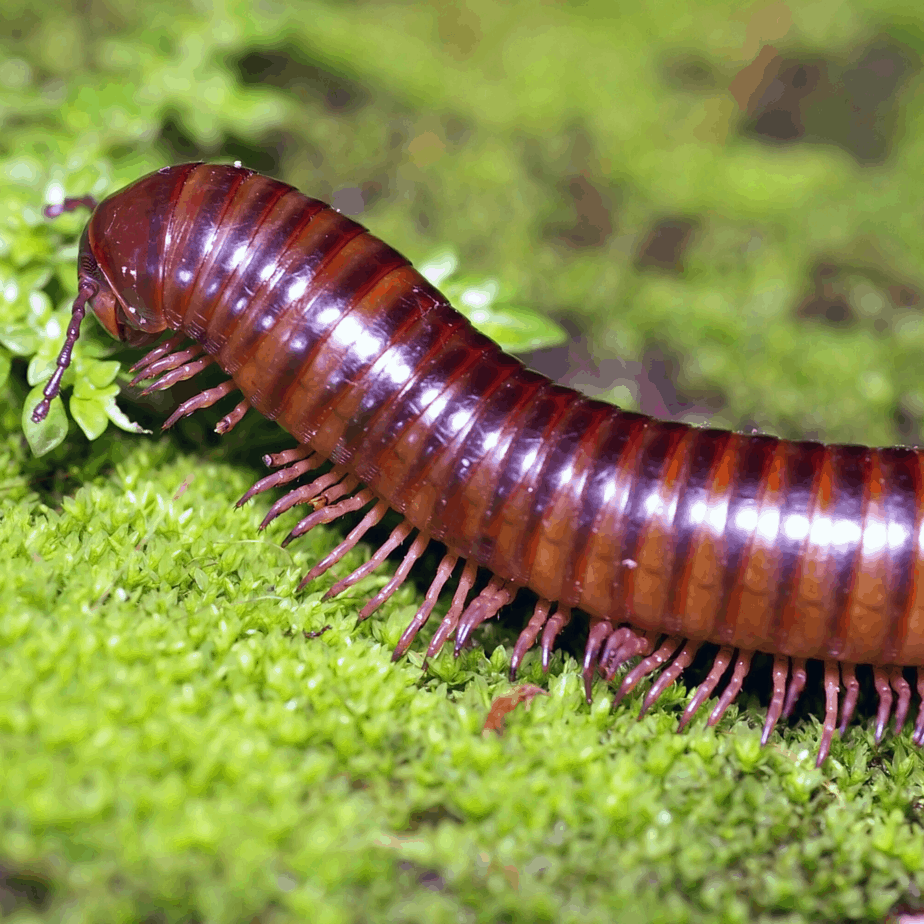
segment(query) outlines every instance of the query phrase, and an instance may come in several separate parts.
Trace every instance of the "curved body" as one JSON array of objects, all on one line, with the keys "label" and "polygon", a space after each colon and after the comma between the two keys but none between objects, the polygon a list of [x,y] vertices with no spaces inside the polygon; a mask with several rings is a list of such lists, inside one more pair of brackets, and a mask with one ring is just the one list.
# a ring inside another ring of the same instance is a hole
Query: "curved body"
[{"label": "curved body", "polygon": [[[625,623],[646,639],[631,654],[650,653],[663,634],[678,643],[707,641],[742,652],[764,651],[786,659],[896,666],[924,665],[924,600],[921,593],[924,454],[917,450],[796,442],[667,423],[594,401],[528,370],[473,328],[402,256],[350,219],[283,183],[238,167],[188,164],[151,173],[97,206],[84,233],[80,266],[91,306],[114,335],[134,343],[147,342],[166,329],[188,336],[230,375],[248,403],[284,428],[308,448],[367,486],[369,499],[396,509],[421,536],[443,541],[451,555],[491,570],[498,607],[521,585],[545,601],[590,613],[599,644]],[[895,691],[908,686],[894,670],[889,678]]]}]

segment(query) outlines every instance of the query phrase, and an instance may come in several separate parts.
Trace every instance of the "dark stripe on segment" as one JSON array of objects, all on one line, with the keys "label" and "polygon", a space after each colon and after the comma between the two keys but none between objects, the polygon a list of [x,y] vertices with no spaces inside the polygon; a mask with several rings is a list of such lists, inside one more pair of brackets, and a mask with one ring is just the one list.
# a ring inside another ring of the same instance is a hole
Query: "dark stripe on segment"
[{"label": "dark stripe on segment", "polygon": [[[580,496],[580,489],[587,474],[586,465],[578,472],[574,471],[584,440],[592,440],[601,421],[602,417],[589,400],[576,395],[574,400],[555,429],[548,437],[551,447],[544,461],[537,460],[537,470],[533,482],[532,505],[521,539],[517,557],[526,564],[529,574],[533,574],[537,547],[544,534],[543,521],[566,491],[573,491],[575,496]],[[566,552],[556,564],[556,570],[561,572],[571,556]],[[569,532],[573,535],[573,527]]]},{"label": "dark stripe on segment", "polygon": [[889,626],[881,664],[893,664],[904,648],[908,635],[912,607],[914,603],[917,568],[921,551],[918,546],[922,515],[924,515],[924,481],[921,469],[921,457],[917,451],[901,447],[872,450],[878,453],[883,472],[884,502],[886,513],[886,540],[888,548],[889,572],[887,587],[889,595],[888,608]]},{"label": "dark stripe on segment", "polygon": [[433,351],[415,371],[415,375],[399,397],[384,404],[371,416],[363,438],[361,479],[369,483],[381,469],[381,455],[387,452],[408,426],[419,418],[433,402],[439,400],[449,379],[463,370],[480,357],[480,351],[472,351],[465,342],[459,343],[455,336],[450,342],[443,342],[440,349]]},{"label": "dark stripe on segment", "polygon": [[[570,570],[574,577],[574,593],[579,600],[583,594],[589,563],[590,549],[605,517],[611,514],[615,517],[614,544],[622,525],[629,494],[628,488],[634,481],[640,450],[645,433],[652,421],[648,416],[611,407],[611,416],[605,436],[598,443],[596,460],[592,465],[577,507],[578,513],[575,525],[576,541],[572,549]],[[612,618],[620,620],[627,617],[625,610],[611,609]],[[621,571],[614,547],[614,574]]]},{"label": "dark stripe on segment", "polygon": [[560,604],[571,607],[577,606],[580,600],[580,576],[578,572],[580,554],[587,546],[592,518],[585,528],[586,532],[582,533],[579,526],[582,517],[587,519],[596,516],[596,511],[588,510],[587,497],[588,487],[597,470],[602,447],[609,438],[617,417],[613,412],[613,407],[592,399],[588,404],[592,409],[594,416],[578,448],[579,457],[584,457],[579,476],[569,486],[571,493],[570,505],[574,516],[570,533],[570,544],[562,558],[561,590],[558,599]]},{"label": "dark stripe on segment", "polygon": [[171,328],[176,329],[182,325],[190,300],[196,293],[199,277],[214,246],[216,238],[237,193],[249,174],[244,170],[228,172],[227,168],[202,165],[190,175],[174,203],[169,234],[170,246],[163,256],[162,283],[164,317]]},{"label": "dark stripe on segment", "polygon": [[[643,544],[656,520],[660,531],[666,532],[670,525],[664,517],[665,493],[674,493],[676,481],[667,482],[668,469],[682,443],[693,432],[690,425],[678,422],[655,421],[642,448],[639,466],[626,509],[625,527],[622,534],[622,548],[613,556],[618,560],[639,562]],[[620,610],[629,611],[637,610],[634,599],[638,567],[626,567],[621,582],[622,600],[613,600]],[[663,614],[648,613],[648,619],[657,618],[659,624],[663,619]],[[663,518],[666,530],[660,529]]]},{"label": "dark stripe on segment", "polygon": [[[155,212],[161,220],[161,227],[149,227],[147,237],[148,242],[143,279],[148,281],[150,287],[145,287],[140,278],[136,285],[135,290],[142,303],[152,309],[162,317],[166,313],[163,301],[164,285],[164,275],[167,270],[166,256],[172,248],[172,241],[175,216],[175,204],[182,194],[182,190],[200,164],[191,164],[177,169],[174,183],[164,207]],[[128,294],[123,292],[123,298]]]},{"label": "dark stripe on segment", "polygon": [[285,309],[281,324],[289,327],[289,334],[276,342],[273,358],[265,376],[266,386],[263,392],[275,418],[287,404],[290,394],[296,390],[301,375],[305,374],[324,347],[332,331],[366,294],[392,273],[408,263],[400,254],[374,236],[366,234],[348,239],[336,252],[332,250],[320,264],[313,284],[300,303]]},{"label": "dark stripe on segment", "polygon": [[[816,514],[828,517],[831,531],[829,546],[834,571],[833,584],[828,600],[829,604],[826,633],[827,643],[827,657],[838,660],[842,657],[851,627],[850,606],[863,546],[863,531],[869,499],[870,450],[861,446],[831,446],[829,456],[833,473],[833,502],[824,513]],[[849,534],[854,530],[858,533],[855,538]]]},{"label": "dark stripe on segment", "polygon": [[[413,336],[412,329],[426,312],[429,304],[426,300],[421,304],[415,298],[404,277],[414,277],[416,273],[409,264],[383,278],[366,296],[353,303],[325,338],[326,348],[324,355],[316,354],[309,373],[315,382],[316,399],[312,410],[305,409],[310,418],[298,435],[302,441],[309,442],[327,423],[332,413],[340,414],[339,407],[346,397],[348,390],[356,388],[359,381],[368,375],[374,375],[373,370],[396,341],[402,342]],[[342,438],[332,452],[332,460],[336,465],[349,461]],[[361,337],[356,336],[356,328],[362,329]]]},{"label": "dark stripe on segment", "polygon": [[464,483],[470,475],[469,466],[460,463],[471,433],[486,402],[521,365],[518,361],[497,351],[497,355],[488,361],[483,357],[471,367],[458,374],[446,387],[455,393],[437,418],[429,426],[426,442],[418,449],[417,460],[396,492],[404,497],[413,490],[415,485],[426,478],[437,457],[441,457],[440,462],[455,473],[454,483]]},{"label": "dark stripe on segment", "polygon": [[[485,495],[485,507],[495,495],[496,483],[502,476],[507,456],[520,429],[523,417],[528,413],[538,390],[544,388],[548,380],[518,365],[517,373],[504,381],[497,390],[487,395],[478,407],[469,433],[454,461],[454,468],[465,473],[464,477],[460,474],[452,479],[435,505],[427,531],[434,539],[444,539],[450,534],[461,517],[459,506],[471,483],[491,484]],[[454,550],[463,557],[472,559],[484,566],[489,560],[479,558],[477,546],[481,536],[460,537],[456,532]],[[464,538],[467,544],[459,544],[459,538]]]},{"label": "dark stripe on segment", "polygon": [[[496,561],[499,546],[497,541],[500,534],[506,506],[516,493],[533,480],[532,468],[544,455],[547,450],[546,440],[570,405],[574,391],[552,384],[537,392],[521,420],[521,424],[513,439],[502,468],[495,495],[483,518],[474,553],[478,561]],[[511,573],[506,578],[522,584],[528,576],[524,563],[518,555],[502,549],[504,562]]]},{"label": "dark stripe on segment", "polygon": [[[233,375],[237,368],[234,357],[225,355],[224,348],[247,309],[253,305],[253,294],[259,289],[263,273],[272,273],[282,247],[303,220],[305,197],[296,190],[285,186],[282,196],[260,217],[256,228],[242,228],[242,238],[248,238],[243,256],[214,306],[206,327],[206,347],[210,353],[221,353],[219,360],[225,371]],[[237,216],[229,220],[237,221]]]},{"label": "dark stripe on segment", "polygon": [[[345,430],[340,455],[354,466],[358,477],[368,483],[377,471],[374,461],[366,452],[366,438],[376,426],[381,415],[388,408],[402,405],[406,394],[415,387],[422,370],[434,355],[439,353],[457,330],[467,323],[457,312],[447,306],[444,311],[430,313],[426,319],[419,319],[411,330],[394,339],[391,345],[356,384],[362,395],[360,403]],[[401,379],[396,379],[393,373],[394,369],[401,370]]]},{"label": "dark stripe on segment", "polygon": [[775,459],[780,451],[781,440],[765,435],[742,437],[735,435],[735,440],[743,440],[744,444],[738,464],[731,473],[734,483],[728,507],[724,540],[721,600],[713,622],[712,638],[719,644],[728,644],[734,637],[742,586],[752,552],[765,547],[765,543],[772,547],[777,542],[780,524],[774,537],[760,535],[761,517]]},{"label": "dark stripe on segment", "polygon": [[190,300],[183,323],[183,330],[213,353],[219,349],[220,342],[211,343],[206,333],[226,299],[226,292],[234,292],[238,284],[238,278],[254,255],[254,240],[264,224],[274,212],[281,198],[292,191],[291,187],[254,174],[237,191],[225,214],[211,251],[199,273],[197,291]]},{"label": "dark stripe on segment", "polygon": [[710,529],[705,517],[708,508],[715,472],[732,440],[733,434],[727,431],[699,430],[695,432],[695,442],[691,445],[686,484],[681,490],[674,519],[674,555],[670,570],[668,603],[665,615],[665,631],[671,634],[681,631],[686,610],[686,598],[693,560],[692,550],[703,530]]},{"label": "dark stripe on segment", "polygon": [[221,350],[224,364],[232,374],[242,367],[258,348],[265,337],[280,333],[279,325],[284,324],[286,317],[310,299],[310,286],[323,261],[330,258],[343,245],[333,230],[340,222],[340,216],[315,200],[308,201],[275,259],[270,258],[262,267],[252,261],[245,277],[240,278],[245,293],[239,303],[244,307],[239,313],[236,304],[231,325]]},{"label": "dark stripe on segment", "polygon": [[777,561],[779,573],[778,588],[770,622],[766,629],[779,653],[789,654],[789,639],[793,628],[806,617],[796,608],[799,584],[803,570],[808,563],[806,556],[818,499],[820,481],[824,474],[828,447],[814,442],[795,442],[787,445],[786,473],[780,513],[780,529],[777,542]]}]

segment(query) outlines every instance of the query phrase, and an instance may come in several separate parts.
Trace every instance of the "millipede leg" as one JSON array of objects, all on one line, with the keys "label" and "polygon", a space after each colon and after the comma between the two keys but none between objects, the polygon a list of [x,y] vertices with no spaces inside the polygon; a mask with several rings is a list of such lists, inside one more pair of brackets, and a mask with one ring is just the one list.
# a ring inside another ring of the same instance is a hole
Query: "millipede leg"
[{"label": "millipede leg", "polygon": [[[312,482],[289,491],[276,500],[271,506],[260,525],[261,530],[266,528],[274,519],[294,506],[301,504],[309,504],[327,489],[346,478],[347,474],[344,468],[337,466],[325,474],[316,478]],[[301,521],[291,531],[282,544],[285,546],[304,532]],[[353,477],[354,485],[359,482]]]},{"label": "millipede leg", "polygon": [[541,597],[537,602],[532,615],[518,637],[511,657],[509,677],[512,683],[515,679],[518,669],[525,655],[533,646],[542,628],[546,623],[552,602]]},{"label": "millipede leg", "polygon": [[682,731],[691,720],[702,704],[713,692],[727,669],[733,655],[733,649],[726,647],[722,647],[717,654],[712,667],[705,680],[699,685],[693,698],[686,707],[681,717],[678,727],[678,731]]},{"label": "millipede leg", "polygon": [[239,508],[256,495],[280,485],[289,483],[299,477],[306,472],[318,467],[324,460],[320,454],[314,453],[284,468],[279,468],[274,472],[260,479],[236,502],[235,507]]},{"label": "millipede leg", "polygon": [[203,391],[180,404],[162,425],[163,430],[169,429],[179,420],[190,415],[196,411],[211,406],[221,399],[235,390],[237,386],[233,379],[230,379],[220,385]]},{"label": "millipede leg", "polygon": [[334,584],[324,595],[321,599],[326,600],[332,598],[370,574],[382,564],[390,553],[405,541],[414,528],[410,522],[404,521],[392,531],[388,539],[381,545],[367,562],[354,570],[351,574]]},{"label": "millipede leg", "polygon": [[474,599],[462,614],[457,627],[454,648],[454,656],[458,656],[473,631],[484,622],[496,615],[501,608],[511,602],[516,595],[518,588],[498,578],[492,578],[485,590]]},{"label": "millipede leg", "polygon": [[916,721],[912,739],[914,744],[919,747],[924,745],[924,671],[920,668],[916,668],[916,686],[920,701],[918,715]]},{"label": "millipede leg", "polygon": [[426,624],[444,585],[450,576],[458,561],[458,556],[447,553],[440,562],[435,576],[428,589],[423,603],[402,635],[398,642],[392,656],[392,661],[397,661],[407,650],[422,627]]},{"label": "millipede leg", "polygon": [[364,490],[338,503],[322,507],[299,522],[300,535],[304,535],[318,525],[330,523],[342,516],[360,509],[371,501],[375,499],[373,494],[369,489]]},{"label": "millipede leg", "polygon": [[776,725],[782,712],[790,660],[787,656],[775,655],[772,670],[773,692],[761,736],[761,747],[766,744]]},{"label": "millipede leg", "polygon": [[140,394],[148,395],[156,391],[165,390],[182,381],[189,380],[209,366],[217,362],[213,356],[206,356],[200,359],[185,364],[168,372],[156,381],[144,388]]},{"label": "millipede leg", "polygon": [[559,607],[550,619],[545,623],[540,643],[542,668],[544,672],[548,671],[552,651],[555,641],[563,628],[567,626],[571,619],[571,609],[567,607]]},{"label": "millipede leg", "polygon": [[323,573],[330,567],[337,562],[349,551],[353,548],[366,532],[380,521],[388,511],[388,506],[384,501],[380,501],[347,536],[342,542],[323,559],[313,567],[303,579],[298,588],[300,590],[311,581]]},{"label": "millipede leg", "polygon": [[626,674],[615,696],[613,703],[614,708],[645,677],[659,668],[676,653],[685,642],[684,639],[674,636],[668,636],[654,653],[648,656]]},{"label": "millipede leg", "polygon": [[186,337],[184,333],[180,332],[175,334],[151,350],[129,368],[128,372],[137,373],[146,368],[182,344]]},{"label": "millipede leg", "polygon": [[648,632],[643,633],[628,626],[623,626],[609,636],[600,657],[600,666],[601,674],[607,682],[612,681],[617,670],[628,661],[635,657],[651,655],[658,637],[658,633]]},{"label": "millipede leg", "polygon": [[214,430],[218,434],[223,435],[229,432],[239,423],[251,406],[248,399],[243,399],[234,409],[217,423]]},{"label": "millipede leg", "polygon": [[584,683],[585,697],[588,704],[592,703],[592,684],[594,676],[598,667],[600,651],[607,639],[613,634],[614,626],[608,619],[592,620],[585,649],[582,673]]},{"label": "millipede leg", "polygon": [[749,669],[754,652],[739,650],[730,681],[720,696],[717,704],[707,720],[707,726],[713,726],[718,723],[729,706],[737,696]]},{"label": "millipede leg", "polygon": [[406,579],[413,565],[425,550],[430,540],[426,534],[420,533],[411,545],[394,575],[386,584],[372,599],[367,602],[360,612],[358,620],[362,621],[369,617],[377,608],[391,596]]},{"label": "millipede leg", "polygon": [[898,701],[896,706],[894,728],[896,735],[900,734],[907,718],[910,706],[911,689],[903,675],[903,670],[899,665],[890,669],[890,685],[898,696]]},{"label": "millipede leg", "polygon": [[701,642],[688,641],[681,651],[668,667],[663,670],[652,685],[646,695],[639,713],[639,718],[641,718],[670,685],[674,683],[685,668],[689,666],[698,650],[701,646]]},{"label": "millipede leg", "polygon": [[449,636],[455,629],[465,605],[466,600],[477,575],[477,564],[470,559],[465,565],[449,609],[437,629],[428,647],[424,661],[424,668],[428,661],[438,653]]},{"label": "millipede leg", "polygon": [[874,684],[879,697],[879,705],[875,722],[875,728],[874,739],[877,744],[881,742],[887,725],[893,702],[893,697],[888,675],[882,667],[874,667]]},{"label": "millipede leg", "polygon": [[822,734],[818,754],[816,758],[816,767],[820,767],[828,755],[837,719],[840,676],[839,662],[827,660],[824,663],[825,715],[822,728]]},{"label": "millipede leg", "polygon": [[846,691],[841,706],[840,733],[842,737],[846,733],[846,729],[853,715],[859,692],[859,683],[856,676],[855,665],[844,662],[841,666],[841,679]]},{"label": "millipede leg", "polygon": [[140,362],[141,369],[129,383],[132,388],[142,381],[156,377],[162,373],[174,370],[186,364],[203,353],[204,347],[197,342],[189,347],[178,352],[161,355],[149,362],[147,361],[157,350],[153,351]]},{"label": "millipede leg", "polygon": [[294,462],[297,462],[312,455],[314,451],[309,444],[305,443],[284,451],[273,454],[267,454],[262,457],[262,461],[267,467],[276,468],[287,466]]},{"label": "millipede leg", "polygon": [[796,702],[803,691],[805,686],[807,677],[804,658],[791,658],[791,672],[782,717],[787,720],[791,715]]}]

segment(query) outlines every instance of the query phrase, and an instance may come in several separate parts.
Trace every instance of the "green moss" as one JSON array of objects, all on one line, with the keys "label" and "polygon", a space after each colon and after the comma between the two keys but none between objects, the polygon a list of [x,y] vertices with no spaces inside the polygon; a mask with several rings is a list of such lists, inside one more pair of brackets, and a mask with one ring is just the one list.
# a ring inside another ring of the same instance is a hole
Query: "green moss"
[{"label": "green moss", "polygon": [[[549,691],[507,715],[503,736],[481,734],[492,699],[510,691],[506,675],[516,615],[481,632],[488,648],[441,654],[422,672],[425,637],[396,665],[389,654],[421,600],[423,585],[408,585],[360,627],[354,614],[386,579],[377,574],[327,603],[321,593],[370,554],[363,546],[301,594],[294,588],[343,533],[319,529],[283,551],[279,544],[292,520],[257,531],[268,501],[232,506],[257,475],[248,460],[285,443],[272,428],[242,426],[216,448],[195,418],[158,441],[105,430],[125,355],[88,323],[64,385],[79,429],[61,418],[62,443],[38,460],[22,440],[22,409],[49,371],[73,289],[79,214],[44,222],[41,205],[63,195],[103,194],[170,160],[238,157],[323,198],[358,189],[367,208],[361,219],[418,262],[445,245],[457,251],[465,278],[496,277],[517,303],[573,319],[587,335],[591,361],[659,355],[676,362],[678,389],[729,426],[758,422],[788,434],[892,443],[896,408],[918,429],[924,410],[921,375],[919,166],[923,144],[919,30],[879,3],[845,2],[741,11],[740,4],[711,2],[622,5],[434,4],[219,3],[206,9],[173,2],[60,5],[46,15],[10,0],[0,63],[0,673],[0,906],[22,921],[772,921],[875,920],[924,889],[920,820],[924,765],[907,732],[875,748],[868,722],[853,725],[820,772],[812,766],[821,729],[809,710],[760,749],[765,702],[747,695],[712,729],[700,715],[681,736],[673,733],[690,692],[674,687],[638,722],[643,687],[614,711],[602,682],[588,707],[576,660],[556,653],[548,677],[530,654],[520,677]],[[823,62],[833,86],[882,46],[898,63],[892,96],[866,113],[887,154],[865,162],[843,137],[772,146],[757,141],[728,86],[771,43],[787,58]],[[641,259],[649,235],[665,220],[691,228],[680,269]],[[120,406],[149,427],[164,417],[121,391]],[[847,324],[808,310],[819,295],[844,307]]]}]

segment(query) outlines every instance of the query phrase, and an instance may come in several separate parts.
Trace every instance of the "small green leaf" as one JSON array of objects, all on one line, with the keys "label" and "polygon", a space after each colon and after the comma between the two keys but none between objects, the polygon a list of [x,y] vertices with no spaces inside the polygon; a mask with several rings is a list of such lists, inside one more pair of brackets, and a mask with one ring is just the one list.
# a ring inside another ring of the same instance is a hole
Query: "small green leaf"
[{"label": "small green leaf", "polygon": [[98,362],[92,363],[88,369],[86,374],[89,382],[92,386],[98,389],[104,388],[113,382],[121,366],[120,361],[112,360],[113,361]]},{"label": "small green leaf", "polygon": [[41,456],[52,450],[65,439],[68,428],[67,418],[60,400],[52,400],[47,417],[39,423],[34,423],[31,418],[32,413],[42,399],[42,385],[37,385],[30,392],[25,402],[22,415],[22,427],[31,449],[36,456]]},{"label": "small green leaf", "polygon": [[95,440],[106,430],[109,420],[107,413],[106,403],[108,399],[90,398],[79,397],[75,394],[70,398],[69,407],[71,415],[90,441]]},{"label": "small green leaf", "polygon": [[54,372],[56,361],[54,357],[50,357],[40,354],[32,356],[27,369],[27,381],[30,386],[34,386],[42,384],[48,380]]},{"label": "small green leaf", "polygon": [[568,333],[554,321],[543,317],[531,310],[513,307],[499,308],[495,306],[474,309],[468,308],[463,304],[459,308],[481,332],[497,342],[505,350],[512,352],[524,352],[557,346],[567,341]]},{"label": "small green leaf", "polygon": [[11,369],[11,355],[5,350],[0,347],[0,388],[7,382]]},{"label": "small green leaf", "polygon": [[39,349],[39,336],[34,330],[25,325],[10,324],[0,326],[0,341],[12,354],[20,356],[31,356]]},{"label": "small green leaf", "polygon": [[119,393],[119,386],[114,384],[99,388],[94,387],[89,380],[89,372],[82,363],[82,367],[79,371],[74,388],[74,395],[84,400],[98,401],[111,398],[115,396]]},{"label": "small green leaf", "polygon": [[106,407],[105,411],[107,416],[117,427],[128,432],[139,434],[148,434],[152,431],[145,429],[138,424],[130,420],[117,406],[114,397],[106,398]]}]

